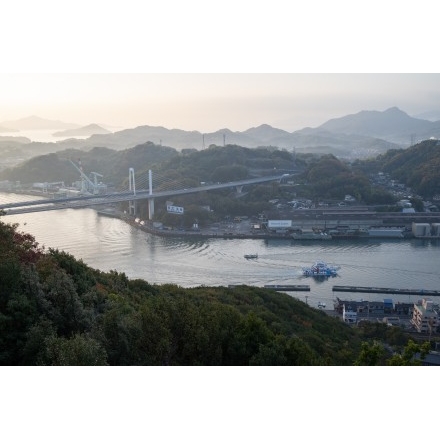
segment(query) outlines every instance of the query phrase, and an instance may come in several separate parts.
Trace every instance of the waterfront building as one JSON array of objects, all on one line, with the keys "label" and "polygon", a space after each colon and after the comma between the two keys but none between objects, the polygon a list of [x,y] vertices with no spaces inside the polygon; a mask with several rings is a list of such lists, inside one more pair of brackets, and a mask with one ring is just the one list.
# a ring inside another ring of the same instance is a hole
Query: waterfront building
[{"label": "waterfront building", "polygon": [[346,310],[345,304],[343,304],[343,307],[342,318],[345,323],[356,323],[357,321],[357,312],[352,310]]},{"label": "waterfront building", "polygon": [[412,324],[419,333],[429,333],[436,332],[439,325],[439,312],[438,308],[434,307],[433,301],[427,298],[423,298],[420,302],[414,305],[413,311],[413,315],[411,321]]}]

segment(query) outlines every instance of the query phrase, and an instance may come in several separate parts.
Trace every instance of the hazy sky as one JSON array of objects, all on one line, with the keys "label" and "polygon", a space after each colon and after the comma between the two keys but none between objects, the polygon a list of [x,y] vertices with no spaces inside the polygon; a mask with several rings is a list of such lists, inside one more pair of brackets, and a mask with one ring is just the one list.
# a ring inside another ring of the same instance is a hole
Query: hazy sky
[{"label": "hazy sky", "polygon": [[32,115],[81,124],[98,123],[127,128],[142,125],[154,125],[207,132],[227,127],[234,131],[240,131],[265,123],[289,131],[309,126],[316,127],[329,119],[364,110],[383,110],[395,106],[411,115],[440,109],[440,74],[302,74],[298,73],[266,74],[255,73],[247,74],[172,74],[137,73],[103,74],[25,74],[0,74],[0,121],[19,119]]},{"label": "hazy sky", "polygon": [[142,125],[154,125],[207,132],[227,127],[236,132],[265,123],[291,132],[306,126],[316,127],[329,119],[366,110],[383,110],[395,106],[411,115],[440,109],[440,72],[437,53],[438,19],[432,8],[437,2],[420,0],[416,9],[413,2],[403,0],[397,4],[381,0],[357,1],[346,0],[295,2],[284,0],[261,1],[215,0],[208,2],[200,0],[163,0],[159,2],[132,0],[103,2],[95,0],[56,1],[6,0],[2,6],[2,59],[0,75],[0,121],[19,119],[31,115],[81,124],[98,123],[127,128]]}]

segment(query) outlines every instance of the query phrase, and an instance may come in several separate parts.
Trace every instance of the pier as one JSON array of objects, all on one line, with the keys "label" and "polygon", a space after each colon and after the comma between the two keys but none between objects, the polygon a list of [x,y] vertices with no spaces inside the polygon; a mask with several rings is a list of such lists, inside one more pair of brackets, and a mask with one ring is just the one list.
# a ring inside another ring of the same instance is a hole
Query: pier
[{"label": "pier", "polygon": [[310,286],[308,285],[264,285],[264,288],[271,289],[279,291],[310,291]]},{"label": "pier", "polygon": [[425,296],[440,296],[440,291],[436,290],[412,289],[387,288],[377,287],[371,287],[349,286],[338,286],[336,285],[332,287],[332,291],[343,292],[368,293],[398,294],[416,295]]}]

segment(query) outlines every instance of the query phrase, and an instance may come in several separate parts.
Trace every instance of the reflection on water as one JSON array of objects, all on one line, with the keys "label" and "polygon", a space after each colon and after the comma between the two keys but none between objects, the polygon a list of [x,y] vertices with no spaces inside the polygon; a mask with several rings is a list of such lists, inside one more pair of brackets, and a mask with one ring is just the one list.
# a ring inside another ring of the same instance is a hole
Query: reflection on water
[{"label": "reflection on water", "polygon": [[420,248],[439,247],[440,245],[440,239],[436,239],[432,238],[433,239],[428,239],[424,238],[426,239],[417,239],[411,240],[411,246],[414,248]]},{"label": "reflection on water", "polygon": [[[3,133],[2,136],[7,136],[21,138],[25,137],[26,138],[33,142],[52,143],[60,142],[61,141],[72,138],[72,136],[54,136],[53,134],[58,132],[65,131],[62,129],[43,129],[39,130],[24,130],[13,132]],[[85,139],[91,136],[75,136],[76,139]]]}]

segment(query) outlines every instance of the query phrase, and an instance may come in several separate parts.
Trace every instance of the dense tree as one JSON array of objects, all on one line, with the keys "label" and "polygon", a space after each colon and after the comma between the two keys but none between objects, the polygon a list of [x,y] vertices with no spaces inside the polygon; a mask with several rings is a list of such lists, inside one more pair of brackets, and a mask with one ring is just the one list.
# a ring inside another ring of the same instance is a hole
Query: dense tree
[{"label": "dense tree", "polygon": [[366,342],[362,342],[361,351],[359,356],[353,365],[360,366],[376,366],[380,364],[385,356],[385,350],[382,345],[376,341],[370,344]]},{"label": "dense tree", "polygon": [[368,199],[371,199],[370,186],[369,180],[365,174],[358,171],[353,170],[349,165],[342,162],[332,155],[325,155],[311,163],[303,174],[303,177],[310,187],[312,191],[309,190],[309,195],[314,199],[342,199],[348,194],[353,195],[359,202],[364,202]]},{"label": "dense tree", "polygon": [[214,182],[227,182],[237,180],[242,180],[248,178],[248,170],[246,167],[238,165],[226,165],[224,166],[220,166],[216,168],[210,176],[210,180]]},{"label": "dense tree", "polygon": [[422,344],[418,344],[410,339],[407,344],[403,349],[401,353],[394,354],[388,362],[388,365],[395,366],[414,366],[421,365],[421,362],[426,356],[429,352],[430,348],[430,343],[427,341]]},{"label": "dense tree", "polygon": [[89,337],[78,334],[75,334],[72,338],[68,339],[61,337],[51,336],[45,339],[43,353],[40,354],[38,363],[41,365],[62,366],[103,366],[107,365],[107,356],[104,348],[95,340]]}]

